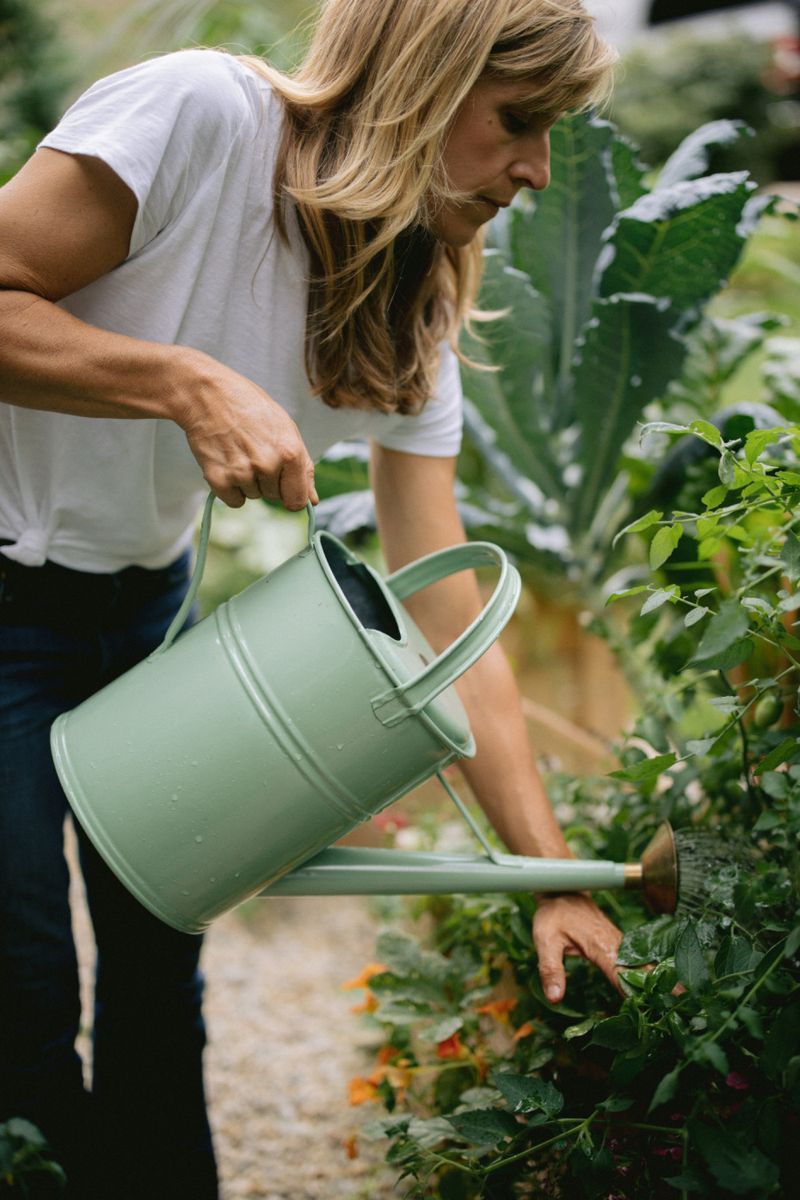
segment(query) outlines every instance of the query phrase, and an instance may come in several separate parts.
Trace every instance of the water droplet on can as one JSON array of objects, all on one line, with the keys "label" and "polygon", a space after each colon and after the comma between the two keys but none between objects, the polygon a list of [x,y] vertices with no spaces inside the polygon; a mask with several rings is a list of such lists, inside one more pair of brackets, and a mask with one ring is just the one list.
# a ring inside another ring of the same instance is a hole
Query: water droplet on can
[{"label": "water droplet on can", "polygon": [[196,835],[195,839],[196,843],[202,843],[203,841],[203,836],[201,835]]}]

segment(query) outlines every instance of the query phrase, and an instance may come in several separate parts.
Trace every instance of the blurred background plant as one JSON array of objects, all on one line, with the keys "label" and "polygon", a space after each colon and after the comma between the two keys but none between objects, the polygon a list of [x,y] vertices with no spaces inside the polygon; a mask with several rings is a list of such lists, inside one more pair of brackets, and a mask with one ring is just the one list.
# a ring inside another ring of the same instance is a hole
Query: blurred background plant
[{"label": "blurred background plant", "polygon": [[797,150],[800,109],[795,80],[779,71],[776,47],[740,33],[715,38],[692,36],[685,32],[667,34],[655,44],[641,42],[626,54],[612,101],[611,115],[620,128],[639,148],[645,162],[654,166],[664,163],[677,145],[700,124],[735,114],[753,130],[755,136],[718,149],[711,159],[712,170],[748,170],[759,184],[768,185],[777,180],[793,180],[800,177],[800,155]]},{"label": "blurred background plant", "polygon": [[0,1196],[9,1200],[48,1200],[65,1194],[66,1178],[63,1169],[54,1159],[45,1138],[37,1127],[22,1118],[13,1118],[0,1125]]},{"label": "blurred background plant", "polygon": [[34,0],[0,0],[0,184],[6,181],[32,152],[37,142],[58,121],[73,68],[61,44],[55,18],[47,9],[43,10]]}]

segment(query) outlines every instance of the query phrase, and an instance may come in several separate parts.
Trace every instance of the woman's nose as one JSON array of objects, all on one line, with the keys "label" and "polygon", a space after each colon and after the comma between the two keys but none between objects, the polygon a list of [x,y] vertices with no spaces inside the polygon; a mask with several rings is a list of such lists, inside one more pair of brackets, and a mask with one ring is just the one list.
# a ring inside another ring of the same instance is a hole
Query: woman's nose
[{"label": "woman's nose", "polygon": [[549,131],[530,140],[525,156],[512,165],[511,174],[518,186],[530,188],[537,191],[546,188],[550,181],[550,148]]}]

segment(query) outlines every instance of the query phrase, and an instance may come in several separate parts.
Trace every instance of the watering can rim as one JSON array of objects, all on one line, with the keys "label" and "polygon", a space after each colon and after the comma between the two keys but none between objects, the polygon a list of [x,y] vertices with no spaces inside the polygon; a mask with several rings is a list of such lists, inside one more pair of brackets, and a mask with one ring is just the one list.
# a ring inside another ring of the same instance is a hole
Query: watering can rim
[{"label": "watering can rim", "polygon": [[[327,530],[317,531],[314,508],[309,501],[305,509],[308,519],[307,545],[286,562],[314,553],[316,563],[321,566],[327,583],[362,642],[390,680],[391,686],[371,702],[377,719],[389,727],[411,716],[418,716],[461,757],[473,757],[475,744],[457,693],[453,695],[465,720],[466,733],[451,737],[425,709],[444,692],[492,645],[515,609],[521,585],[519,575],[502,549],[490,542],[468,542],[444,548],[413,561],[384,579]],[[468,627],[417,674],[402,679],[397,665],[382,652],[382,648],[408,649],[410,641],[402,632],[411,617],[398,609],[398,603],[422,588],[460,570],[483,565],[499,566],[500,576],[491,597]],[[402,633],[399,640],[362,624],[339,584],[322,549],[323,538],[339,546],[347,559],[366,568],[378,585]],[[210,533],[211,516],[215,495],[210,491],[204,505],[196,562],[186,597],[160,645],[148,657],[152,659],[169,649],[182,627],[194,601],[202,577]]]}]

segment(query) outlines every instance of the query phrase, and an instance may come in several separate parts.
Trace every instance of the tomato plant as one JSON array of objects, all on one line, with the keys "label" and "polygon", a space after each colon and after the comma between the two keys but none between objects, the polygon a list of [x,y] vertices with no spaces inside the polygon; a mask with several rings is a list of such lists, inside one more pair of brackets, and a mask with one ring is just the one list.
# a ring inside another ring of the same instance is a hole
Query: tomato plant
[{"label": "tomato plant", "polygon": [[598,898],[626,933],[620,953],[625,993],[620,1001],[591,967],[573,960],[566,1001],[554,1008],[539,987],[529,927],[535,901],[528,895],[437,898],[423,902],[425,934],[404,927],[383,935],[377,948],[382,970],[369,976],[370,1019],[380,1031],[382,1061],[402,1074],[381,1073],[373,1094],[390,1112],[368,1129],[389,1141],[388,1157],[408,1182],[408,1196],[437,1198],[592,1197],[631,1200],[702,1196],[787,1197],[794,1194],[793,1142],[800,1129],[800,748],[797,735],[800,644],[794,625],[800,606],[800,428],[788,418],[784,425],[727,439],[710,421],[660,425],[646,432],[703,447],[703,470],[684,483],[680,510],[648,510],[622,533],[644,547],[651,578],[609,597],[629,610],[623,629],[598,617],[596,626],[618,650],[640,695],[640,712],[620,757],[625,766],[600,779],[551,778],[552,798],[572,816],[567,830],[577,854],[635,860],[658,819],[667,818],[679,833],[682,888],[676,915],[647,920],[635,895],[608,892]]}]

